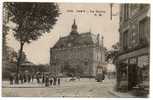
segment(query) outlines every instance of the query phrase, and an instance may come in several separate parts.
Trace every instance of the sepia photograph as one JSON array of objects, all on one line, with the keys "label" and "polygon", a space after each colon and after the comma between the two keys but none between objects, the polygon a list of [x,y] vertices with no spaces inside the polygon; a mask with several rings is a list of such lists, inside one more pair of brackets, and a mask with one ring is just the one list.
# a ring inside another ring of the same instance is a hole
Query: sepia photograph
[{"label": "sepia photograph", "polygon": [[2,97],[60,97],[65,98],[69,97],[92,98],[149,98],[150,92],[150,30],[151,4],[147,3],[81,3],[59,2],[2,2],[2,53],[2,72],[1,93]]}]

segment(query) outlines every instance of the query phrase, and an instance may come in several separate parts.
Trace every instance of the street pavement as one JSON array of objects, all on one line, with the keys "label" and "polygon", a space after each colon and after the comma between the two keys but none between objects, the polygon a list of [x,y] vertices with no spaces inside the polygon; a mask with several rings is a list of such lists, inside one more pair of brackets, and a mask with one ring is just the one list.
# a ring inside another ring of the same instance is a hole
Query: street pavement
[{"label": "street pavement", "polygon": [[[59,87],[58,85],[53,87],[54,86],[46,87],[45,88],[44,84],[37,84],[36,82],[32,83],[29,83],[17,85],[9,85],[9,82],[7,81],[3,81],[2,86],[3,84],[2,92],[2,96],[5,97],[98,97],[111,98],[122,97],[115,94],[117,93],[113,91],[113,89],[116,83],[115,84],[115,80],[111,79],[112,80],[107,79],[102,82],[97,82],[93,79],[89,79],[85,78],[80,80],[71,81],[70,82],[68,78],[67,79],[63,79],[61,80],[61,84]],[[123,95],[123,97],[125,96],[126,98],[126,95]]]}]

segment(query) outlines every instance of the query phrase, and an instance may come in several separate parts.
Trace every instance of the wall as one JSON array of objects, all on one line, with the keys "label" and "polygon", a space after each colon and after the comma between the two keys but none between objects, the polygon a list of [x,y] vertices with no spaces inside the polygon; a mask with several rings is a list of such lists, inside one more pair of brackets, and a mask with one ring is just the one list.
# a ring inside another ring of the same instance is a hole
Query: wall
[{"label": "wall", "polygon": [[[128,31],[128,40],[127,38],[128,48],[126,49],[131,49],[135,48],[140,45],[141,45],[140,41],[141,43],[139,36],[140,38],[139,25],[140,21],[144,19],[144,18],[148,18],[149,19],[148,21],[150,22],[150,15],[148,14],[149,12],[149,8],[150,10],[149,6],[144,5],[146,6],[143,9],[139,8],[143,5],[138,4],[130,4],[128,5],[129,7],[129,15],[128,20],[124,20],[123,14],[124,16],[124,12],[123,8],[124,6],[123,4],[120,9],[121,9],[120,12],[121,10],[120,15],[120,30],[119,28],[120,34],[120,40],[121,48],[121,52],[124,51],[123,46],[124,46],[123,41],[124,41],[123,38],[125,31]],[[149,34],[150,32],[146,33],[144,33],[148,41],[149,44],[150,38],[150,34]],[[150,30],[150,26],[148,24],[148,30]],[[135,9],[133,9],[133,6],[135,5]]]},{"label": "wall", "polygon": [[60,73],[61,67],[67,64],[67,62],[70,66],[74,67],[81,66],[81,67],[84,71],[84,75],[92,75],[93,73],[93,68],[92,70],[93,64],[93,46],[85,46],[81,47],[74,47],[70,48],[56,49],[51,49],[51,62],[50,60],[51,66],[52,68],[49,70],[54,70],[54,72]]}]

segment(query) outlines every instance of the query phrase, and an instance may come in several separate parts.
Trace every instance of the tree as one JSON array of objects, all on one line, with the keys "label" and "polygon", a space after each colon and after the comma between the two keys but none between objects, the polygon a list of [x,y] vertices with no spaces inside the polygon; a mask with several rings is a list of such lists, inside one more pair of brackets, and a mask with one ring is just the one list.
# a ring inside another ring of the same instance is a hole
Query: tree
[{"label": "tree", "polygon": [[[3,67],[3,74],[2,78],[4,79],[8,79],[9,78],[9,74],[13,72],[15,72],[16,68],[16,64],[18,56],[19,56],[17,52],[12,48],[5,45],[5,50],[6,48],[5,52],[6,52],[4,56],[6,58],[2,60],[4,61],[2,62],[4,62],[5,59],[5,63],[3,63],[4,65],[2,65],[6,67]],[[22,52],[21,64],[22,63],[24,62],[28,60],[27,59],[25,52]]]},{"label": "tree", "polygon": [[7,59],[9,56],[7,52],[7,51],[9,47],[7,45],[6,41],[6,37],[8,34],[9,29],[8,25],[10,14],[10,12],[8,8],[8,4],[4,3],[3,8],[3,29],[2,33],[3,31],[2,44],[2,51],[3,49],[2,56],[2,62],[3,68],[4,70],[8,62]]},{"label": "tree", "polygon": [[17,52],[13,49],[14,48],[8,47],[7,52],[8,56],[7,57],[7,61],[10,63],[16,63],[17,56]]},{"label": "tree", "polygon": [[45,33],[49,33],[51,29],[52,29],[54,24],[56,23],[57,19],[55,19],[59,16],[59,12],[58,5],[57,5],[54,3],[32,3],[18,2],[15,2],[11,3],[6,3],[9,4],[9,9],[11,13],[12,16],[11,21],[15,23],[16,24],[16,28],[13,29],[15,38],[19,41],[20,45],[19,54],[19,56],[17,60],[17,79],[16,83],[18,83],[19,66],[20,66],[22,55],[23,48],[25,43],[31,43],[31,41],[36,40]]},{"label": "tree", "polygon": [[16,66],[16,63],[14,61],[16,58],[17,53],[15,52],[13,48],[7,46],[6,43],[3,45],[5,48],[5,50],[3,47],[3,54],[6,54],[4,55],[3,55],[3,59],[2,63],[3,61],[2,74],[2,78],[3,80],[8,79],[9,79],[9,77],[10,73],[11,73],[15,70]]},{"label": "tree", "polygon": [[108,61],[110,60],[114,62],[118,54],[119,50],[119,43],[118,42],[116,43],[113,45],[112,44],[112,49],[111,50],[107,50],[105,57],[106,55],[106,61],[110,62]]},{"label": "tree", "polygon": [[[8,72],[14,72],[16,68],[16,65],[19,54],[19,52],[16,52],[13,48],[9,47],[7,47],[7,51],[6,55],[7,53],[6,58],[7,63],[6,63],[4,68],[3,69],[3,73],[10,71]],[[27,57],[24,51],[22,53],[21,63],[23,63],[27,61]]]},{"label": "tree", "polygon": [[[16,52],[13,48],[9,47],[7,47],[7,58],[6,58],[9,63],[16,63],[19,55],[19,52]],[[23,50],[22,55],[21,61],[22,63],[26,61],[27,61],[27,57],[24,51]]]}]

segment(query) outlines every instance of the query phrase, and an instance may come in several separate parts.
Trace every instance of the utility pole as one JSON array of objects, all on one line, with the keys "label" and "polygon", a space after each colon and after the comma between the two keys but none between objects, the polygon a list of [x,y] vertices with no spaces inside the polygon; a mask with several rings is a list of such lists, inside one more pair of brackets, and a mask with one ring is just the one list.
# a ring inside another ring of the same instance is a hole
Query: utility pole
[{"label": "utility pole", "polygon": [[98,55],[100,54],[98,54],[100,50],[99,38],[100,34],[98,34],[97,37],[97,50],[98,48],[97,56],[97,60],[98,64],[100,64],[99,57]]},{"label": "utility pole", "polygon": [[104,37],[102,35],[101,40],[102,44],[101,45],[101,65],[103,62],[103,49],[104,45],[103,47],[103,41]]},{"label": "utility pole", "polygon": [[110,7],[110,18],[112,21],[112,12],[113,4],[111,2]]}]

